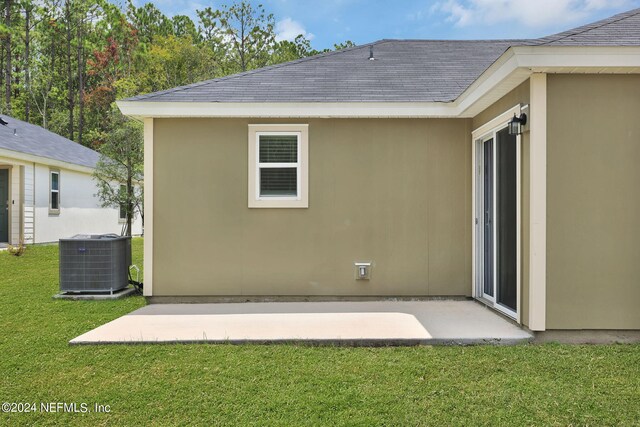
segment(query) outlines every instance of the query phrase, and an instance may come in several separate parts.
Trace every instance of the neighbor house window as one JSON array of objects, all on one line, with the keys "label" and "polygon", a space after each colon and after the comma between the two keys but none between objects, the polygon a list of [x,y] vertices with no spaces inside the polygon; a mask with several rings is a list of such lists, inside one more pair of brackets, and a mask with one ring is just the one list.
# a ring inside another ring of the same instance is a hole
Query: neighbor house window
[{"label": "neighbor house window", "polygon": [[60,172],[57,170],[50,170],[50,199],[49,212],[53,214],[58,214],[60,211]]},{"label": "neighbor house window", "polygon": [[308,125],[249,125],[249,200],[248,204],[250,208],[308,208]]},{"label": "neighbor house window", "polygon": [[[119,220],[122,222],[126,221],[127,217],[127,208],[126,203],[120,203],[119,206]],[[127,186],[123,184],[121,184],[119,189],[121,197],[125,195],[127,191]],[[122,200],[122,197],[119,199]]]}]

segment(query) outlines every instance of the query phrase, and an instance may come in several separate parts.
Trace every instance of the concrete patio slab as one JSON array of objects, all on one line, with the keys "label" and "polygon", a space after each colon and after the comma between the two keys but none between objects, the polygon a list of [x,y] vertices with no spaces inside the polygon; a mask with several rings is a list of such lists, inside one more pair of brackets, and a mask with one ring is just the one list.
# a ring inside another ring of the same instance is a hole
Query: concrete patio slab
[{"label": "concrete patio slab", "polygon": [[513,344],[530,341],[533,336],[486,307],[474,301],[395,301],[385,300],[362,302],[289,302],[198,304],[154,304],[139,309],[71,340],[69,344],[162,343],[258,343],[299,342],[341,345],[406,345],[429,344]]}]

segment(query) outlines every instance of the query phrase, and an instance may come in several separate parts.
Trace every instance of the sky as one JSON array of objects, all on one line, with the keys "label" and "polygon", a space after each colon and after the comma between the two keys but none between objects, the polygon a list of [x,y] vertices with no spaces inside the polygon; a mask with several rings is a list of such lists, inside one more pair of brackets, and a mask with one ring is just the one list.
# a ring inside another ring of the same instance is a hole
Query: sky
[{"label": "sky", "polygon": [[[275,15],[277,39],[293,40],[299,33],[305,35],[316,49],[332,48],[334,44],[349,40],[361,44],[387,38],[414,39],[465,39],[534,38],[556,33],[605,18],[635,8],[640,8],[640,0],[409,0],[268,0],[252,1],[254,5],[263,4],[267,12]],[[210,6],[217,8],[232,1],[182,0],[154,0],[154,4],[167,15],[185,14],[197,20],[195,11]],[[137,5],[147,2],[143,0],[134,0]]]}]

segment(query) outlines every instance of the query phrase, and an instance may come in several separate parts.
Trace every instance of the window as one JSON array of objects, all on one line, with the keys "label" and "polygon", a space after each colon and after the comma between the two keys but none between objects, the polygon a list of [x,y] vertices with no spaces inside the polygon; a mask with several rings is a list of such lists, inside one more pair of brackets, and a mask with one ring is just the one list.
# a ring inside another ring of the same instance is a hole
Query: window
[{"label": "window", "polygon": [[249,208],[308,208],[308,125],[249,125]]},{"label": "window", "polygon": [[[121,202],[119,205],[119,222],[123,222],[127,220],[127,208],[126,203]],[[123,184],[121,184],[119,189],[120,195],[120,200],[123,200],[126,194],[127,190],[127,186]]]},{"label": "window", "polygon": [[52,214],[59,214],[60,210],[60,172],[56,170],[50,170],[50,199],[49,212]]},{"label": "window", "polygon": [[270,197],[297,197],[298,193],[299,157],[298,142],[299,138],[299,134],[268,134],[258,133],[258,151],[259,195],[261,198]]}]

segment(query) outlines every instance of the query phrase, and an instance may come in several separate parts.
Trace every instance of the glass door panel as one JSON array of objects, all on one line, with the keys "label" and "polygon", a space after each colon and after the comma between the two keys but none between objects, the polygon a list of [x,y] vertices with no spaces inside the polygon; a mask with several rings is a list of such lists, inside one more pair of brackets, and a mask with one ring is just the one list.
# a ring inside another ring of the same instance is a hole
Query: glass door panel
[{"label": "glass door panel", "polygon": [[483,269],[484,273],[483,282],[483,293],[490,298],[494,297],[494,234],[494,214],[493,210],[494,188],[494,183],[493,138],[483,142],[483,215],[483,224],[484,228],[483,232],[484,238],[483,250],[484,254],[483,259]]},{"label": "glass door panel", "polygon": [[497,213],[496,218],[497,254],[496,285],[497,303],[503,305],[514,311],[517,309],[517,210],[516,143],[516,135],[509,135],[506,128],[496,132],[496,187],[497,191],[496,198]]}]

